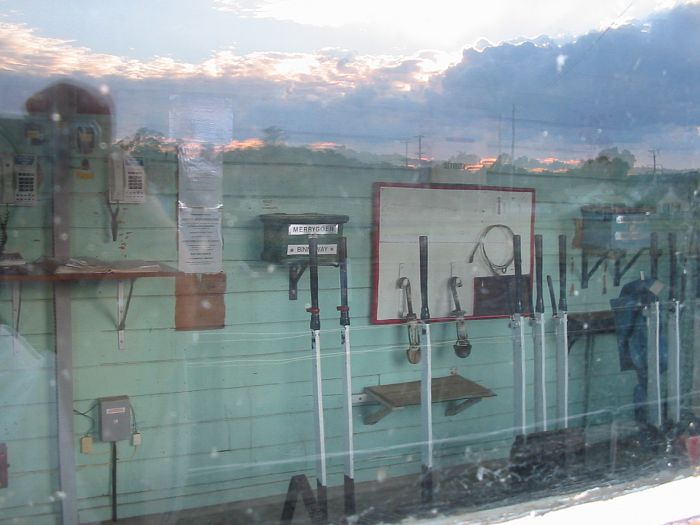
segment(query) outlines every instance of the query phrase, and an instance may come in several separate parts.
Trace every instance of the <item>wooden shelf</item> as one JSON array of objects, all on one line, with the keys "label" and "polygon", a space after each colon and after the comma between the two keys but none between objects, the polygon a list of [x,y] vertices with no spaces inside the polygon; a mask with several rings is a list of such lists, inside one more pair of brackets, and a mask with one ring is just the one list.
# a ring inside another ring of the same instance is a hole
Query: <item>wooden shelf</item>
[{"label": "wooden shelf", "polygon": [[[431,382],[432,402],[462,401],[447,409],[444,415],[451,416],[479,402],[482,398],[496,396],[491,390],[465,378],[459,375],[452,375],[444,377],[433,378]],[[371,399],[382,405],[381,409],[364,417],[364,423],[368,425],[374,424],[394,411],[408,406],[420,404],[421,398],[420,390],[421,384],[420,380],[401,383],[365,387],[363,392]]]},{"label": "wooden shelf", "polygon": [[[45,262],[0,270],[0,283],[4,282],[9,284],[12,288],[13,327],[19,333],[21,292],[20,288],[22,283],[30,282],[67,283],[82,281],[115,281],[117,285],[117,312],[118,316],[116,329],[118,336],[118,346],[121,351],[125,346],[125,328],[135,280],[143,278],[175,277],[180,273],[175,268],[163,263],[152,261],[131,261],[133,266],[129,269],[130,261],[120,260],[113,263],[119,267],[105,271],[72,271],[68,273],[58,273],[54,270],[59,266],[55,261],[47,260]],[[127,296],[125,294],[124,283],[128,281],[130,285]],[[109,267],[110,262],[102,262],[103,267]]]},{"label": "wooden shelf", "polygon": [[[157,262],[153,262],[150,264],[156,264],[161,268],[157,271],[121,270],[112,270],[105,272],[86,272],[56,273],[52,271],[45,266],[40,264],[28,264],[25,266],[0,270],[0,282],[51,282],[95,280],[131,280],[139,278],[152,277],[174,277],[179,273],[176,269],[166,264]],[[119,262],[123,265],[123,260]]]}]

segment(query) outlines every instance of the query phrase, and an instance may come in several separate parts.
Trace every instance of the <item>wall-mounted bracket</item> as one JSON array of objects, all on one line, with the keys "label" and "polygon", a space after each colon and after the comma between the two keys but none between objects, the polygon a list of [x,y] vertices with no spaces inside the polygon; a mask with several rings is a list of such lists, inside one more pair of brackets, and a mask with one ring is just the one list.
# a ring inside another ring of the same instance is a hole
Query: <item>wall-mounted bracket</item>
[{"label": "wall-mounted bracket", "polygon": [[308,263],[294,263],[289,266],[289,300],[297,300],[298,296],[297,289],[298,283],[308,266]]},{"label": "wall-mounted bracket", "polygon": [[640,248],[622,269],[622,263],[626,255],[626,250],[611,250],[604,252],[589,271],[589,252],[584,246],[581,253],[581,286],[583,289],[587,288],[590,278],[606,259],[614,259],[614,285],[619,286],[622,278],[637,261],[644,252],[648,251],[650,258],[650,271],[652,280],[658,278],[658,262],[663,253],[658,247],[658,235],[655,231],[650,234],[650,246]]},{"label": "wall-mounted bracket", "polygon": [[125,326],[133,291],[135,279],[129,279],[129,290],[125,301],[125,288],[124,290],[125,280],[119,280],[117,284],[117,312],[119,321],[117,327],[119,350],[125,350]]},{"label": "wall-mounted bracket", "polygon": [[623,254],[618,258],[615,259],[614,274],[614,285],[619,286],[622,278],[632,266],[639,258],[644,252],[651,249],[646,247],[638,250],[635,254],[627,263],[624,268],[620,269],[622,262],[625,257],[625,254]]},{"label": "wall-mounted bracket", "polygon": [[585,247],[583,247],[581,255],[581,288],[586,289],[588,286],[589,281],[591,277],[604,261],[610,257],[611,252],[605,252],[596,262],[593,266],[590,271],[588,270],[589,262],[589,254]]},{"label": "wall-mounted bracket", "polygon": [[[298,294],[297,289],[299,281],[308,267],[308,263],[304,262],[305,263],[293,263],[289,265],[289,300],[298,300]],[[323,265],[319,264],[319,266],[331,266],[335,268],[339,267],[338,263],[324,263]]]},{"label": "wall-mounted bracket", "polygon": [[12,326],[13,330],[12,343],[11,342],[13,355],[17,355],[17,338],[19,335],[19,331],[21,307],[21,282],[15,280],[11,285],[11,292],[12,296],[11,300],[12,304]]}]

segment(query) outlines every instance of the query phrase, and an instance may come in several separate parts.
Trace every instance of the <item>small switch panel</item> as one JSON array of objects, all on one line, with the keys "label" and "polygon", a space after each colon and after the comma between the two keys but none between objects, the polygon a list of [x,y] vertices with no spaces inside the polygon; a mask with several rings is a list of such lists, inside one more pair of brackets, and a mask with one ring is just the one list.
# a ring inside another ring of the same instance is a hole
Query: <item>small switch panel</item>
[{"label": "small switch panel", "polygon": [[104,442],[113,442],[125,440],[129,440],[132,434],[131,415],[129,399],[127,396],[115,396],[113,397],[102,398],[98,400],[100,416],[100,439]]}]

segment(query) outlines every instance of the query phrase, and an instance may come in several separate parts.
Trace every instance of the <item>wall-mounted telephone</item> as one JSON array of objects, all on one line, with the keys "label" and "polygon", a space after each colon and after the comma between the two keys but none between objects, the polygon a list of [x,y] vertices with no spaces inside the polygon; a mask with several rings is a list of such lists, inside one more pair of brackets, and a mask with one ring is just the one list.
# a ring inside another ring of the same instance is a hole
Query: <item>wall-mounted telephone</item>
[{"label": "wall-mounted telephone", "polygon": [[36,204],[37,196],[37,157],[33,155],[4,155],[0,157],[0,202],[4,204],[11,204],[23,206],[31,206]]},{"label": "wall-mounted telephone", "polygon": [[144,203],[146,195],[146,177],[142,159],[135,158],[124,152],[114,152],[110,157],[110,163],[109,200],[113,203]]}]

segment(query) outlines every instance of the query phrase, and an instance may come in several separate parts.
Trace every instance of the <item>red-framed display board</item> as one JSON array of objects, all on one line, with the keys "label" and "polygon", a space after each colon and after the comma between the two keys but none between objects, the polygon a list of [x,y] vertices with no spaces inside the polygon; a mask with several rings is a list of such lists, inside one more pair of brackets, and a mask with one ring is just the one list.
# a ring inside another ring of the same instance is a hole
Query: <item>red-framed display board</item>
[{"label": "red-framed display board", "polygon": [[514,275],[513,253],[512,234],[520,235],[522,252],[522,274],[531,277],[534,253],[535,190],[531,188],[509,188],[490,186],[443,184],[379,183],[374,184],[373,280],[371,321],[376,324],[403,323],[406,312],[405,292],[398,285],[400,278],[407,277],[411,284],[414,311],[419,314],[421,304],[419,274],[419,236],[428,236],[428,302],[431,318],[436,321],[450,320],[454,305],[449,284],[450,277],[458,277],[463,285],[458,290],[462,308],[467,319],[505,317],[507,308],[492,308],[484,298],[490,283],[491,303],[494,299],[493,290]]}]

